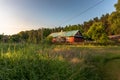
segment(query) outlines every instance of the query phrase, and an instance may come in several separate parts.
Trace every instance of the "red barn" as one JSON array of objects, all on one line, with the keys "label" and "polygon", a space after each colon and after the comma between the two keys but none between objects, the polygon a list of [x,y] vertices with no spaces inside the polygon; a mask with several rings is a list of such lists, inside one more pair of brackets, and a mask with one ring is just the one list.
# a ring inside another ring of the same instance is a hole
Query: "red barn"
[{"label": "red barn", "polygon": [[53,43],[58,42],[66,42],[70,43],[79,42],[83,42],[84,40],[82,35],[80,31],[78,30],[73,30],[75,31],[70,31],[62,32],[64,31],[53,33],[52,32],[49,36],[53,37],[52,41]]}]

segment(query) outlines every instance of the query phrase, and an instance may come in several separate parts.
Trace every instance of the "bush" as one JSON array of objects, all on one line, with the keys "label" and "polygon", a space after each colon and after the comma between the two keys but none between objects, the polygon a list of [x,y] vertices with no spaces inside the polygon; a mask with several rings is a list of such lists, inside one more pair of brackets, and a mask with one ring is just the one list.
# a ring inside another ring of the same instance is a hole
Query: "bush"
[{"label": "bush", "polygon": [[45,44],[52,44],[52,41],[53,37],[49,36],[42,42]]}]

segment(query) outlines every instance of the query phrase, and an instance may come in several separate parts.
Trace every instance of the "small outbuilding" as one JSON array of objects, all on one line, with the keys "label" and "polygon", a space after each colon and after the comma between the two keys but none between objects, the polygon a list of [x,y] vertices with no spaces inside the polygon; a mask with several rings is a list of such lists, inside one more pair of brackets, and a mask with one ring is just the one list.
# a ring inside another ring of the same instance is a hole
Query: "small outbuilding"
[{"label": "small outbuilding", "polygon": [[53,33],[52,32],[49,36],[53,37],[52,41],[53,43],[58,42],[65,43],[66,42],[70,43],[79,42],[83,42],[84,40],[82,34],[79,30],[72,30],[74,31],[70,31],[62,32],[64,31]]},{"label": "small outbuilding", "polygon": [[118,35],[114,35],[108,36],[110,40],[116,41],[120,42],[120,34]]}]

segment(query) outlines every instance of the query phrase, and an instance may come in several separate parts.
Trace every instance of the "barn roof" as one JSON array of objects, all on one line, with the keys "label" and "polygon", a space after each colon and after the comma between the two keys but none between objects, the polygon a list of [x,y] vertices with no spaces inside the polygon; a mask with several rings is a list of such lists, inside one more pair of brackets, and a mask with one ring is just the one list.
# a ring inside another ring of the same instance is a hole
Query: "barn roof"
[{"label": "barn roof", "polygon": [[75,36],[78,31],[79,33],[79,30],[75,30],[71,31],[61,32],[63,31],[60,32],[52,33],[48,36],[56,37],[61,36],[61,37],[65,37],[66,35],[66,37]]}]

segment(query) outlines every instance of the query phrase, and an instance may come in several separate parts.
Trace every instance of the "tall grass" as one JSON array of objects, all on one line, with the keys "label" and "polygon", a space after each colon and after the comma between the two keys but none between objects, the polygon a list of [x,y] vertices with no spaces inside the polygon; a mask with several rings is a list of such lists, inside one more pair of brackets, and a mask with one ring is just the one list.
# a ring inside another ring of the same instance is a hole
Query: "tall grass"
[{"label": "tall grass", "polygon": [[[98,46],[100,47],[92,46],[84,46],[68,45],[70,46],[64,45],[44,45],[38,44],[40,45],[32,44],[0,44],[0,80],[103,80],[103,78],[102,73],[103,75],[102,69],[104,68],[101,66],[105,64],[105,60],[109,60],[109,61],[116,58],[118,59],[119,57],[120,47],[109,47],[102,46],[104,47]],[[115,53],[117,55],[112,55]],[[113,51],[111,50],[112,48],[113,50]]]}]

